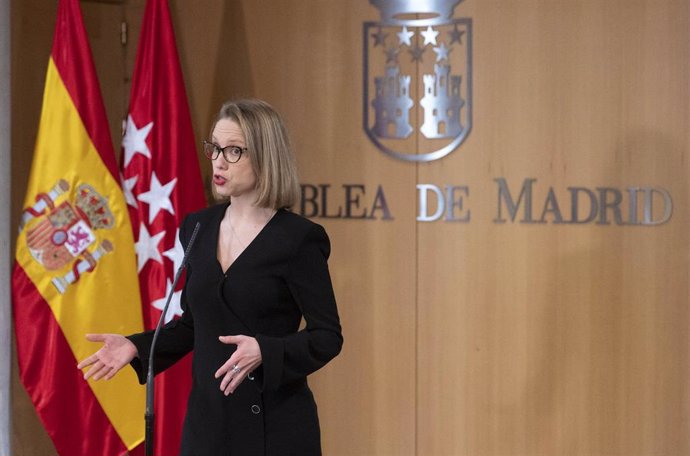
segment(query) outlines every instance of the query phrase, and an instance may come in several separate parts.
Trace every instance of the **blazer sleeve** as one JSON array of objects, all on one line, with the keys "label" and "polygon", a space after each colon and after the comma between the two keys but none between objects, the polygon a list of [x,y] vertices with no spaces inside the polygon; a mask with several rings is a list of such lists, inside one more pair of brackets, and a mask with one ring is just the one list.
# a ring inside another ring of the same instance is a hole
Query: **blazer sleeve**
[{"label": "blazer sleeve", "polygon": [[324,229],[319,225],[314,224],[296,250],[289,264],[287,275],[287,284],[306,322],[306,326],[299,332],[282,337],[277,337],[257,334],[256,338],[261,349],[263,377],[262,391],[275,390],[286,384],[303,378],[322,367],[340,352],[343,342],[340,323],[327,262],[330,252],[330,242]]},{"label": "blazer sleeve", "polygon": [[[186,298],[186,284],[190,279],[192,271],[188,263],[185,273],[185,286],[182,292],[180,305],[183,312],[181,317],[173,320],[162,327],[156,343],[153,369],[155,375],[170,367],[193,349],[194,341],[194,330],[193,317]],[[150,350],[154,334],[154,329],[140,333],[126,336],[136,347],[139,355],[129,364],[134,368],[140,384],[145,384],[150,356]],[[190,221],[186,217],[180,228],[180,240],[185,250],[187,246],[191,230],[186,229]]]}]

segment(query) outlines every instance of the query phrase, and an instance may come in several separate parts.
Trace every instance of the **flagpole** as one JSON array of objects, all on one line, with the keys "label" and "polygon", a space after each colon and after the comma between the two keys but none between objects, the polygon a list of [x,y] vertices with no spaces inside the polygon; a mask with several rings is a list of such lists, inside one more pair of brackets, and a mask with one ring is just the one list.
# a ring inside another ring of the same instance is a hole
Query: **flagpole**
[{"label": "flagpole", "polygon": [[3,133],[0,138],[0,252],[3,252],[0,261],[0,456],[10,456],[10,451],[10,379],[11,315],[10,292],[10,243],[11,171],[10,140],[11,126],[10,119],[11,115],[10,96],[10,0],[0,0],[0,80],[7,82],[0,85],[0,129]]}]

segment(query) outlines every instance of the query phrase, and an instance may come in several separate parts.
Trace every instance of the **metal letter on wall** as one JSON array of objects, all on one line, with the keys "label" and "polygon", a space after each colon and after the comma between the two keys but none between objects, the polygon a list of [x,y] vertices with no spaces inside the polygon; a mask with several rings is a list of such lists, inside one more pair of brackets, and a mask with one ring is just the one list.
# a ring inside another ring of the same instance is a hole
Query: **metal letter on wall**
[{"label": "metal letter on wall", "polygon": [[379,150],[395,158],[408,161],[426,162],[442,158],[458,148],[471,132],[472,120],[472,18],[453,18],[453,10],[463,0],[369,0],[382,14],[379,22],[364,22],[363,33],[364,78],[363,83],[363,116],[364,130]]}]

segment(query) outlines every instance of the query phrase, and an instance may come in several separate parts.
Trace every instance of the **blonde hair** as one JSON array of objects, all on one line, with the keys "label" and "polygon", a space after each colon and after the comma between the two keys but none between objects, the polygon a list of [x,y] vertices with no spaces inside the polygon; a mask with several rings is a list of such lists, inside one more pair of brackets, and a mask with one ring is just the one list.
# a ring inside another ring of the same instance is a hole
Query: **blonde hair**
[{"label": "blonde hair", "polygon": [[260,207],[271,208],[276,210],[293,206],[298,201],[300,189],[295,159],[284,122],[281,117],[272,106],[265,102],[257,99],[244,99],[226,102],[222,106],[211,130],[212,133],[217,122],[223,119],[230,119],[238,124],[243,133],[248,156],[257,179],[257,200],[255,204]]}]

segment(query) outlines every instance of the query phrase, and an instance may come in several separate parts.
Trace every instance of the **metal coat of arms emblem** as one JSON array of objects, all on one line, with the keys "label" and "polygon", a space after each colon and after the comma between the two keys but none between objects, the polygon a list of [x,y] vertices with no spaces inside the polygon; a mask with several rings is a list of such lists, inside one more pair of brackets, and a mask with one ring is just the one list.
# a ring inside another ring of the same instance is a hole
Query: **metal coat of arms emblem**
[{"label": "metal coat of arms emblem", "polygon": [[52,278],[52,283],[60,293],[64,293],[69,285],[76,282],[81,274],[92,271],[101,257],[113,249],[112,242],[105,240],[90,250],[97,240],[95,230],[113,228],[114,218],[108,206],[107,200],[87,184],[82,184],[77,188],[74,202],[64,201],[58,204],[58,198],[69,190],[69,184],[61,178],[49,192],[39,194],[34,205],[24,210],[20,224],[20,232],[27,226],[26,240],[27,246],[34,260],[41,264],[48,271],[57,271],[72,264],[66,274]]},{"label": "metal coat of arms emblem", "polygon": [[427,162],[444,157],[460,146],[469,134],[472,124],[472,61],[472,18],[453,18],[454,9],[463,0],[370,0],[371,4],[378,8],[381,14],[380,21],[363,23],[364,59],[363,121],[366,133],[379,150],[395,158],[408,161]]}]

